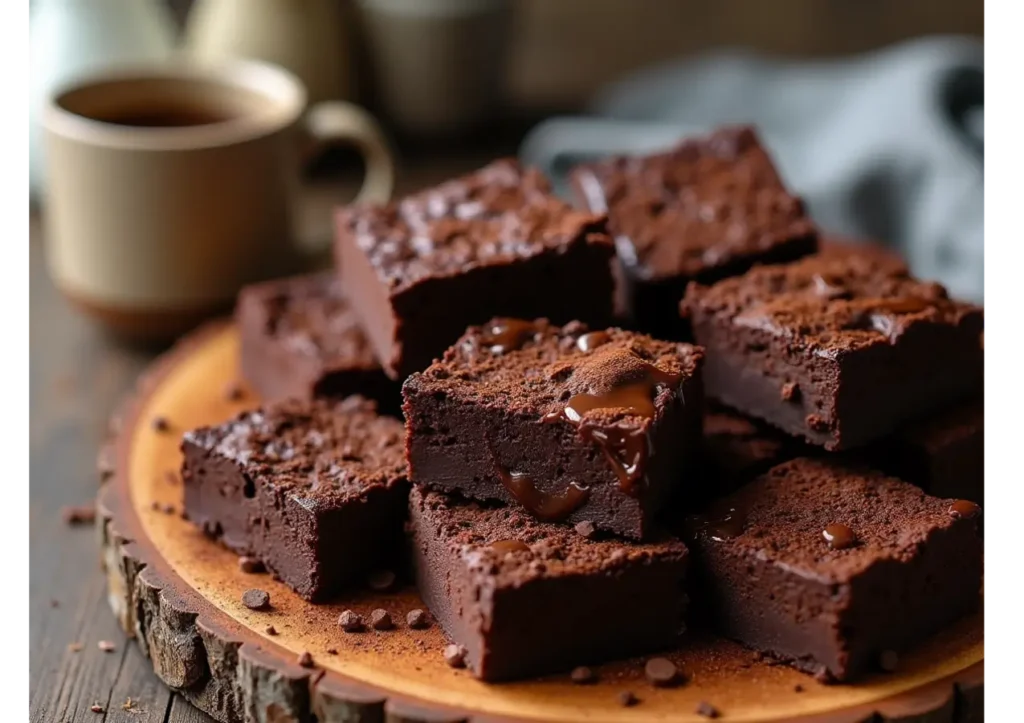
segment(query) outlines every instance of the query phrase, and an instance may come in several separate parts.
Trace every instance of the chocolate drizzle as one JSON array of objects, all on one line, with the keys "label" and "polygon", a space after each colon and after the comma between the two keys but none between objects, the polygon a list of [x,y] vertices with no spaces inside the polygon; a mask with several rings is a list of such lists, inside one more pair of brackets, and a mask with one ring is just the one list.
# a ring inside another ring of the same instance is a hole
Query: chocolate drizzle
[{"label": "chocolate drizzle", "polygon": [[981,510],[980,506],[973,502],[966,500],[955,500],[950,506],[948,510],[949,515],[955,518],[961,518],[970,519],[975,517],[980,514]]},{"label": "chocolate drizzle", "polygon": [[652,418],[655,414],[654,396],[659,385],[674,387],[682,380],[680,374],[663,370],[652,364],[635,357],[630,360],[638,368],[639,374],[633,374],[597,393],[580,393],[572,396],[562,409],[550,412],[542,418],[542,422],[553,422],[563,419],[575,425],[583,439],[600,446],[619,479],[621,489],[632,496],[638,493],[638,482],[644,477],[650,446],[645,427],[630,426],[621,422],[589,421],[584,418],[594,410],[621,410],[627,415]]},{"label": "chocolate drizzle", "polygon": [[589,352],[604,344],[608,343],[611,339],[610,335],[604,331],[594,331],[582,335],[578,338],[576,344],[578,349],[583,352]]},{"label": "chocolate drizzle", "polygon": [[721,541],[738,537],[742,535],[745,529],[748,513],[746,508],[738,505],[726,506],[720,504],[714,507],[705,514],[698,518],[696,532],[699,536],[717,541]]},{"label": "chocolate drizzle", "polygon": [[589,490],[572,483],[560,494],[552,494],[540,490],[530,476],[520,473],[510,472],[499,465],[495,464],[501,482],[515,499],[521,505],[536,518],[544,522],[559,522],[565,519],[589,498]]},{"label": "chocolate drizzle", "polygon": [[504,354],[519,349],[528,341],[534,338],[543,327],[539,322],[508,318],[495,318],[486,326],[481,338],[482,343],[494,354]]},{"label": "chocolate drizzle", "polygon": [[844,524],[829,524],[823,531],[823,536],[832,550],[840,550],[849,548],[855,545],[857,541],[857,537],[851,528]]}]

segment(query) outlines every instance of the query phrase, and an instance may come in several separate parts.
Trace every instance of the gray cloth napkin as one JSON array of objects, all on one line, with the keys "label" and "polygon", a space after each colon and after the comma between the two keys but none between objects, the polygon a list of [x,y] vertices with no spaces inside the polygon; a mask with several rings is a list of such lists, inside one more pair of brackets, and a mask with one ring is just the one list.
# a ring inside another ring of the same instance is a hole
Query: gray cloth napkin
[{"label": "gray cloth napkin", "polygon": [[983,45],[969,38],[943,37],[913,41],[851,59],[810,63],[784,62],[740,52],[725,52],[654,68],[609,87],[596,99],[589,117],[550,119],[532,130],[521,146],[521,159],[544,169],[563,192],[566,170],[579,161],[614,153],[646,153],[671,145],[684,136],[704,132],[720,124],[751,123],[757,126],[789,185],[804,197],[821,228],[841,235],[880,240],[902,252],[918,276],[943,281],[954,295],[981,302],[983,293]]}]

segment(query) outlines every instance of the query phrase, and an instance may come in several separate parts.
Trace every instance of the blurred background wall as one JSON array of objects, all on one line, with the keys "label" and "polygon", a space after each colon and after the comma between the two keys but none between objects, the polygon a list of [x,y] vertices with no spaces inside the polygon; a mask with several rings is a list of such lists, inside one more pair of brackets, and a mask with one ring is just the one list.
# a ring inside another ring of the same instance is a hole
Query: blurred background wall
[{"label": "blurred background wall", "polygon": [[[850,54],[925,35],[954,33],[983,37],[984,0],[515,0],[515,27],[505,94],[508,108],[528,115],[577,107],[604,84],[650,64],[718,47],[737,47],[793,57],[823,57]],[[168,0],[181,21],[194,0]],[[373,94],[363,78],[365,94]],[[351,8],[353,0],[338,0]]]}]

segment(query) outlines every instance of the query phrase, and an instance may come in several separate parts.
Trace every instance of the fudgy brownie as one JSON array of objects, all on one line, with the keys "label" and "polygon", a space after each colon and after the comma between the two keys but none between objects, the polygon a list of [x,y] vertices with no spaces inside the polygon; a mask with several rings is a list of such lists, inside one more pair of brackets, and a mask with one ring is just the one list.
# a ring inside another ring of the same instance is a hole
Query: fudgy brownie
[{"label": "fudgy brownie", "polygon": [[667,152],[640,157],[616,157],[574,169],[570,180],[577,205],[608,215],[608,229],[614,237],[622,267],[627,313],[637,327],[658,336],[675,336],[686,331],[676,311],[689,281],[709,282],[741,273],[754,264],[789,261],[814,252],[818,235],[800,199],[788,192],[767,153],[750,127],[727,127],[703,137],[687,140]]},{"label": "fudgy brownie", "polygon": [[710,494],[720,495],[729,493],[758,475],[779,463],[795,456],[806,447],[791,437],[781,433],[762,422],[750,418],[717,404],[711,403],[707,404],[703,420],[703,453],[708,480],[705,486]]},{"label": "fudgy brownie", "polygon": [[325,600],[374,566],[389,564],[400,553],[408,490],[403,453],[404,429],[397,419],[377,415],[373,403],[357,396],[339,400],[288,401],[256,411],[248,411],[223,424],[187,432],[182,443],[185,508],[189,519],[235,552],[261,560],[271,572],[307,600]]},{"label": "fudgy brownie", "polygon": [[514,160],[500,160],[476,172],[383,207],[356,207],[340,210],[336,220],[336,257],[344,286],[383,367],[392,378],[399,379],[425,368],[470,325],[483,323],[495,316],[530,318],[544,316],[561,323],[577,319],[601,325],[610,322],[613,298],[612,262],[615,248],[605,231],[605,217],[577,211],[552,195],[547,181],[537,170],[521,168]]},{"label": "fudgy brownie", "polygon": [[978,507],[972,503],[932,497],[913,485],[865,468],[846,468],[831,460],[801,458],[779,465],[730,496],[713,504],[704,515],[689,518],[686,538],[692,554],[691,600],[712,615],[719,632],[744,644],[787,661],[826,680],[847,681],[877,667],[883,655],[891,657],[975,608],[981,596],[982,544],[977,528]]},{"label": "fudgy brownie", "polygon": [[410,480],[444,492],[458,491],[470,498],[517,503],[543,521],[589,522],[601,529],[637,539],[649,533],[653,517],[675,488],[698,485],[702,395],[700,376],[703,351],[688,344],[661,341],[619,329],[592,331],[578,321],[562,327],[539,321],[497,319],[481,327],[472,327],[426,371],[409,376],[403,387]]},{"label": "fudgy brownie", "polygon": [[321,396],[345,396],[357,394],[376,400],[383,411],[397,412],[400,402],[400,387],[383,373],[357,320],[342,292],[341,283],[333,271],[271,281],[246,287],[240,292],[236,309],[236,319],[241,335],[241,373],[266,404],[290,398],[306,399]]},{"label": "fudgy brownie", "polygon": [[410,526],[413,542],[413,557],[420,594],[447,634],[466,649],[466,663],[475,676],[489,682],[530,677],[617,658],[646,653],[673,645],[681,629],[685,602],[683,587],[687,558],[685,544],[669,536],[645,544],[587,538],[570,527],[538,522],[515,507],[485,507],[414,487],[410,497]]},{"label": "fudgy brownie", "polygon": [[869,256],[814,256],[786,265],[758,266],[739,276],[708,286],[691,283],[681,308],[691,318],[696,341],[706,348],[705,389],[708,396],[740,411],[765,420],[783,430],[831,450],[854,448],[892,433],[908,423],[978,393],[983,380],[983,309],[949,299],[942,285],[914,280],[903,269]]}]

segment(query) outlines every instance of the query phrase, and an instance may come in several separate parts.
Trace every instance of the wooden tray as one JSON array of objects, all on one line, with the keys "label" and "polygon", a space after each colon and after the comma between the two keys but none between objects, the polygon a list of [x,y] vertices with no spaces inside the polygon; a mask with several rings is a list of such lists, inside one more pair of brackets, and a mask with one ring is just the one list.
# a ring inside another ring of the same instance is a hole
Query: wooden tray
[{"label": "wooden tray", "polygon": [[[236,556],[205,538],[178,514],[181,504],[179,436],[187,428],[220,421],[257,402],[253,395],[231,402],[224,391],[236,378],[238,339],[233,326],[222,322],[199,331],[154,363],[118,416],[110,443],[103,451],[105,481],[100,496],[99,528],[111,605],[125,631],[136,638],[160,679],[220,721],[308,721],[312,712],[320,723],[363,721],[533,720],[538,721],[700,721],[694,710],[702,700],[715,705],[727,721],[953,721],[982,720],[983,624],[981,613],[946,631],[901,660],[897,674],[877,676],[855,686],[824,686],[788,668],[756,662],[750,652],[725,640],[695,638],[671,655],[686,673],[688,684],[674,689],[654,689],[644,681],[637,660],[597,667],[601,681],[592,686],[573,685],[565,675],[516,684],[486,685],[446,666],[442,659],[443,636],[437,626],[418,632],[405,627],[405,612],[422,605],[413,589],[385,595],[358,591],[331,605],[309,605],[269,576],[241,573]],[[394,631],[344,634],[335,622],[345,607],[364,613],[378,607],[390,610],[400,626]],[[256,586],[271,594],[271,611],[249,611],[239,602],[243,591]],[[630,709],[619,705],[617,695],[632,690],[642,701]],[[157,431],[151,423],[158,414],[171,421],[171,433]],[[304,650],[314,656],[315,668],[303,668],[296,663]],[[272,624],[279,634],[265,633]]]}]

